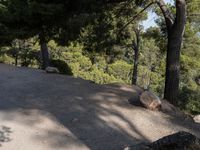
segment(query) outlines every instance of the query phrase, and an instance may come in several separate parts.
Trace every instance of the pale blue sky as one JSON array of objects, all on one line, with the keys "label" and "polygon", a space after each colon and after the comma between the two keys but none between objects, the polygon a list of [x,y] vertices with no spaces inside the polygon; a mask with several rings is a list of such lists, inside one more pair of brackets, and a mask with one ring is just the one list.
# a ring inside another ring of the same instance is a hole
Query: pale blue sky
[{"label": "pale blue sky", "polygon": [[[145,27],[143,28],[146,29],[152,26],[156,26],[155,20],[157,17],[155,13],[151,12],[149,12],[148,15],[148,19],[141,24]],[[174,0],[165,0],[166,4],[167,3],[173,4],[174,2]]]}]

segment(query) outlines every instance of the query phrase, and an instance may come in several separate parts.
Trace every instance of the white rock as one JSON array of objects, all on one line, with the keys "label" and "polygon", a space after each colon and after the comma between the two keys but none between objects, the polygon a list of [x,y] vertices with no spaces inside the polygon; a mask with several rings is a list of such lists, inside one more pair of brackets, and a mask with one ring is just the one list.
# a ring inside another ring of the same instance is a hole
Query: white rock
[{"label": "white rock", "polygon": [[60,73],[58,69],[55,67],[48,67],[44,70],[48,73]]},{"label": "white rock", "polygon": [[74,123],[79,121],[79,119],[78,118],[74,118],[72,121],[73,123],[74,121]]},{"label": "white rock", "polygon": [[193,122],[200,123],[200,115],[195,115],[197,116],[194,116],[193,120],[195,121]]}]

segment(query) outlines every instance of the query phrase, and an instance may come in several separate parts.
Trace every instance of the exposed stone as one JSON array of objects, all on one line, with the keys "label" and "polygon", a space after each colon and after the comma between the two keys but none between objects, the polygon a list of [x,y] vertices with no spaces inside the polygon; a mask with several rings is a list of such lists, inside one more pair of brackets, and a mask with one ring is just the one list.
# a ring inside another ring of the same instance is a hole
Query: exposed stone
[{"label": "exposed stone", "polygon": [[71,121],[74,123],[78,122],[80,120],[77,118],[75,118]]},{"label": "exposed stone", "polygon": [[185,132],[180,132],[173,134],[162,138],[156,141],[151,144],[150,143],[150,147],[154,150],[200,150],[200,139],[199,139],[195,136],[189,133]]},{"label": "exposed stone", "polygon": [[153,110],[160,110],[161,108],[161,101],[158,96],[157,96],[153,93],[149,91],[146,91],[142,93],[140,97],[140,100],[143,106],[148,109]]},{"label": "exposed stone", "polygon": [[200,115],[195,115],[197,116],[194,116],[193,120],[195,121],[193,122],[200,123]]},{"label": "exposed stone", "polygon": [[140,143],[135,145],[134,145],[126,147],[126,148],[123,149],[125,150],[154,150],[150,147],[150,143]]},{"label": "exposed stone", "polygon": [[185,132],[179,132],[162,138],[154,142],[149,144],[147,143],[137,145],[129,146],[131,147],[127,147],[123,150],[200,150],[200,139],[199,139],[195,136],[189,133]]},{"label": "exposed stone", "polygon": [[60,73],[58,69],[55,67],[48,67],[44,70],[48,73]]}]

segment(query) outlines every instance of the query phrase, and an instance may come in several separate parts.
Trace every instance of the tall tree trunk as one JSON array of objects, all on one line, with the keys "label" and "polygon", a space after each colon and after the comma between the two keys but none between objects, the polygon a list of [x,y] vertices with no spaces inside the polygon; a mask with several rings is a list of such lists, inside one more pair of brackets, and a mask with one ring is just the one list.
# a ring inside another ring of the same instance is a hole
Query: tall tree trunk
[{"label": "tall tree trunk", "polygon": [[180,68],[180,53],[185,24],[186,20],[186,5],[185,0],[176,0],[176,16],[175,21],[172,27],[168,29],[168,43],[167,52],[166,71],[165,90],[164,94],[164,98],[170,102],[175,105],[177,104],[177,100],[179,88]]},{"label": "tall tree trunk", "polygon": [[176,0],[176,16],[174,20],[173,17],[169,10],[168,10],[164,1],[160,0],[156,2],[159,6],[164,16],[166,23],[168,34],[168,42],[167,51],[166,70],[165,89],[164,94],[164,98],[170,102],[171,103],[175,105],[177,104],[178,93],[179,89],[180,67],[180,53],[182,41],[186,19],[186,4],[185,0]]},{"label": "tall tree trunk", "polygon": [[176,104],[177,100],[179,84],[180,65],[179,61],[180,59],[180,47],[181,43],[180,41],[180,37],[173,37],[173,33],[171,31],[168,38],[168,47],[167,54],[166,71],[165,88],[164,94],[164,98],[173,104]]},{"label": "tall tree trunk", "polygon": [[42,69],[44,69],[50,65],[49,51],[48,50],[47,42],[43,33],[40,33],[39,35],[40,43],[42,58]]},{"label": "tall tree trunk", "polygon": [[137,80],[138,68],[138,64],[139,50],[140,49],[136,48],[134,50],[134,60],[133,73],[132,80],[132,84],[135,85],[137,84]]},{"label": "tall tree trunk", "polygon": [[139,51],[140,41],[140,31],[142,31],[138,28],[139,29],[135,29],[135,34],[136,38],[134,42],[133,43],[134,56],[134,60],[133,73],[132,80],[132,84],[135,85],[137,84],[137,80],[138,68]]},{"label": "tall tree trunk", "polygon": [[18,66],[18,54],[16,54],[15,57],[15,66]]}]

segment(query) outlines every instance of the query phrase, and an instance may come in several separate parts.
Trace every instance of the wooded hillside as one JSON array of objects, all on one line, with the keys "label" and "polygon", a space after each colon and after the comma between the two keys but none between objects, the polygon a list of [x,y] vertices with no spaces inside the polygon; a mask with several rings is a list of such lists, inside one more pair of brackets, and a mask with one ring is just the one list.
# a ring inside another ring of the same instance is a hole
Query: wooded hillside
[{"label": "wooded hillside", "polygon": [[[175,0],[174,3],[167,3],[163,0],[154,1],[136,0],[103,0],[99,1],[95,0],[55,0],[51,1],[43,0],[0,0],[0,62],[19,66],[44,69],[51,65],[58,68],[61,73],[93,81],[100,84],[112,83],[117,82],[137,85],[145,89],[149,89],[156,93],[161,97],[178,106],[182,109],[194,114],[200,113],[200,27],[200,4],[199,0]],[[150,12],[156,13],[157,17],[154,19],[157,25],[146,29],[143,21],[147,20]]]}]

